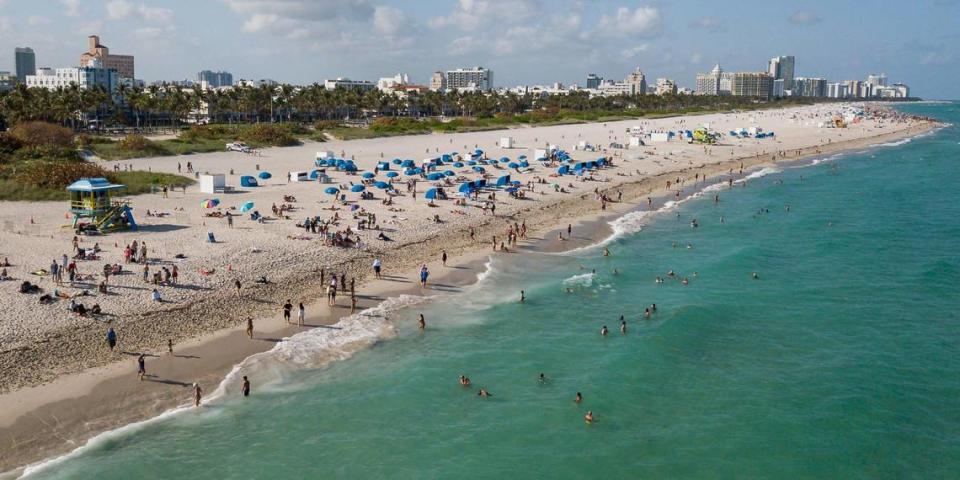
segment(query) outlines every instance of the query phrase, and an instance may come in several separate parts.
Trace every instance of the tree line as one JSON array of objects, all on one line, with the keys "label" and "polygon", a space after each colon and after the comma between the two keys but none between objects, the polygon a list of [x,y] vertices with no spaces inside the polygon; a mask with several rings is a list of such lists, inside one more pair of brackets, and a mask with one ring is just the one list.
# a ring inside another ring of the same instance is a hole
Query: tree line
[{"label": "tree line", "polygon": [[80,130],[92,125],[143,128],[162,126],[178,126],[184,122],[238,123],[338,121],[379,117],[483,117],[518,114],[541,111],[553,114],[583,112],[622,112],[665,113],[704,110],[754,108],[760,103],[810,103],[826,99],[802,98],[763,100],[751,97],[684,95],[627,95],[590,97],[586,91],[576,91],[563,95],[541,95],[492,92],[411,92],[403,97],[377,90],[361,91],[354,89],[329,90],[317,83],[307,86],[277,85],[246,86],[214,90],[172,85],[151,85],[143,89],[120,85],[112,95],[104,87],[82,88],[75,85],[53,89],[27,88],[22,84],[7,92],[0,93],[0,116],[9,125],[25,121],[47,121]]}]

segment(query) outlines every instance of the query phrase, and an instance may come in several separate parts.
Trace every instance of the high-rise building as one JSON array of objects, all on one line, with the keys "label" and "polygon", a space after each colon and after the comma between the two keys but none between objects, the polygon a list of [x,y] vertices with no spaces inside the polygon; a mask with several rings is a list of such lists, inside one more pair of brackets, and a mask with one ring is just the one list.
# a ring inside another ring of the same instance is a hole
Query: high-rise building
[{"label": "high-rise building", "polygon": [[783,91],[793,90],[794,75],[795,71],[795,60],[794,56],[781,56],[770,59],[768,66],[768,74],[775,80],[783,80]]},{"label": "high-rise building", "polygon": [[846,88],[847,97],[858,98],[862,97],[863,86],[863,82],[856,80],[848,80],[843,82]]},{"label": "high-rise building", "polygon": [[79,66],[87,66],[91,65],[91,60],[98,59],[101,63],[102,68],[116,70],[121,78],[127,78],[131,79],[135,78],[134,56],[128,55],[118,55],[109,53],[109,48],[104,45],[100,44],[99,37],[95,35],[88,36],[88,51],[80,55]]},{"label": "high-rise building", "polygon": [[647,84],[644,73],[638,67],[625,78],[625,83],[632,86],[632,90],[631,94],[636,95],[643,95],[647,93]]},{"label": "high-rise building", "polygon": [[233,86],[233,76],[230,72],[222,71],[218,71],[202,70],[197,75],[197,82],[203,85],[204,81],[209,88],[216,88],[228,86]]},{"label": "high-rise building", "polygon": [[24,83],[27,76],[36,74],[36,69],[35,54],[32,48],[28,47],[17,47],[15,50],[15,75],[17,81]]},{"label": "high-rise building", "polygon": [[430,90],[436,92],[442,92],[446,90],[446,77],[444,73],[445,72],[437,71],[432,74],[429,87]]},{"label": "high-rise building", "polygon": [[773,77],[766,72],[736,72],[731,75],[731,95],[738,96],[745,96],[758,97],[768,99],[772,93]]},{"label": "high-rise building", "polygon": [[720,81],[723,71],[718,63],[710,73],[698,73],[696,77],[696,94],[703,95],[718,95],[720,91]]},{"label": "high-rise building", "polygon": [[872,74],[868,75],[866,82],[876,86],[884,87],[887,86],[887,77],[885,73],[881,73],[879,74]]},{"label": "high-rise building", "polygon": [[732,87],[733,73],[729,72],[721,72],[718,85],[718,95],[732,95]]},{"label": "high-rise building", "polygon": [[460,68],[446,71],[446,88],[450,90],[467,91],[490,91],[493,87],[493,71],[480,67],[476,67],[472,69],[464,69]]},{"label": "high-rise building", "polygon": [[847,98],[849,95],[847,83],[836,82],[827,84],[827,92],[826,96],[830,98]]},{"label": "high-rise building", "polygon": [[827,96],[827,81],[822,78],[816,78],[796,77],[794,81],[794,87],[792,91],[792,96],[811,97],[823,97]]},{"label": "high-rise building", "polygon": [[382,77],[378,80],[377,85],[378,90],[386,92],[392,92],[395,87],[410,84],[408,74],[397,73],[395,76],[389,77]]},{"label": "high-rise building", "polygon": [[587,75],[586,84],[586,89],[598,89],[603,79],[603,78],[595,74],[591,73]]},{"label": "high-rise building", "polygon": [[774,98],[778,98],[786,96],[784,86],[784,79],[775,79],[773,82],[772,91],[772,95]]},{"label": "high-rise building", "polygon": [[656,88],[655,93],[658,95],[677,94],[677,89],[676,83],[674,80],[665,78],[658,78],[656,84]]}]

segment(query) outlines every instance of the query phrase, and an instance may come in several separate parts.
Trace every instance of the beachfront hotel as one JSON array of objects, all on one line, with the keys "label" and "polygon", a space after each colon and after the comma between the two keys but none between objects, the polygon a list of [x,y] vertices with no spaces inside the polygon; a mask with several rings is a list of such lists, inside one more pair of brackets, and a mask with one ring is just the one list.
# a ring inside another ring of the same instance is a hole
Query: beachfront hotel
[{"label": "beachfront hotel", "polygon": [[471,69],[467,69],[459,68],[455,70],[448,70],[445,74],[445,89],[460,91],[480,91],[485,92],[493,89],[493,71],[479,66]]},{"label": "beachfront hotel", "polygon": [[92,35],[88,37],[88,51],[80,55],[78,64],[82,66],[90,65],[92,60],[99,60],[101,68],[116,70],[121,78],[135,79],[134,55],[123,55],[111,54],[108,47],[100,43],[100,38],[96,35]]}]

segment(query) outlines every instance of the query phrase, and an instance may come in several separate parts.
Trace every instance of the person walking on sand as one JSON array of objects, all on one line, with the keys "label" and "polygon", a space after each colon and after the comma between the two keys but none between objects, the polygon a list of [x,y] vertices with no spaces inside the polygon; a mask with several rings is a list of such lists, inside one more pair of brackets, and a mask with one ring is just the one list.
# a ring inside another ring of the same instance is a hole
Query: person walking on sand
[{"label": "person walking on sand", "polygon": [[372,265],[375,274],[375,278],[377,279],[381,279],[381,272],[382,264],[380,259],[376,257]]},{"label": "person walking on sand", "polygon": [[425,288],[427,284],[427,280],[429,275],[429,271],[426,264],[423,264],[421,268],[419,273],[420,279],[420,284],[421,288]]},{"label": "person walking on sand", "polygon": [[305,308],[302,302],[301,301],[298,305],[298,323],[299,327],[304,325],[305,315]]},{"label": "person walking on sand", "polygon": [[142,352],[137,359],[138,369],[138,376],[140,381],[143,381],[145,374],[145,356]]},{"label": "person walking on sand", "polygon": [[253,319],[252,317],[248,317],[247,321],[246,332],[248,338],[253,339]]},{"label": "person walking on sand", "polygon": [[197,382],[193,384],[194,396],[194,401],[195,407],[200,407],[203,393],[202,389]]},{"label": "person walking on sand", "polygon": [[445,250],[442,250],[442,256],[441,254],[442,264],[444,266],[446,266],[447,258],[448,258],[447,253]]},{"label": "person walking on sand", "polygon": [[241,391],[243,397],[248,397],[250,393],[250,383],[247,376],[245,375],[242,382]]},{"label": "person walking on sand", "polygon": [[168,339],[168,354],[173,355],[173,343],[172,339]]},{"label": "person walking on sand", "polygon": [[292,307],[291,300],[287,299],[286,303],[283,306],[283,315],[285,322],[285,323],[289,324],[290,322],[291,313]]},{"label": "person walking on sand", "polygon": [[117,342],[117,335],[113,327],[110,327],[107,332],[106,337],[107,343],[111,351],[112,352],[116,346]]},{"label": "person walking on sand", "polygon": [[236,293],[238,297],[240,297],[241,287],[242,287],[241,283],[239,279],[235,279],[234,286],[235,284]]}]

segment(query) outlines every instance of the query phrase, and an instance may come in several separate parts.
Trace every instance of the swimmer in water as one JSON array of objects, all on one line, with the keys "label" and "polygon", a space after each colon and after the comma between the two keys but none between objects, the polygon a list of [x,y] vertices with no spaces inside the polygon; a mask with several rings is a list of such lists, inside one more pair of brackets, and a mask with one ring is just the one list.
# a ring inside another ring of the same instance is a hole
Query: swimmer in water
[{"label": "swimmer in water", "polygon": [[650,318],[651,314],[650,308],[646,308],[644,311],[644,318]]},{"label": "swimmer in water", "polygon": [[574,402],[578,404],[582,402],[582,396],[580,392],[578,392],[577,391]]},{"label": "swimmer in water", "polygon": [[488,391],[482,388],[478,391],[478,396],[486,398],[493,396]]},{"label": "swimmer in water", "polygon": [[755,280],[759,279],[757,272],[753,272],[752,274],[752,278]]},{"label": "swimmer in water", "polygon": [[653,303],[649,308],[649,309],[652,313],[656,313],[657,309],[657,307],[655,303]]},{"label": "swimmer in water", "polygon": [[425,326],[426,326],[425,322],[425,318],[423,314],[419,314],[418,324],[418,328],[421,330],[425,330]]},{"label": "swimmer in water", "polygon": [[607,326],[604,325],[601,330],[600,333],[603,337],[604,336],[608,335],[608,330]]},{"label": "swimmer in water", "polygon": [[610,251],[605,247],[604,249],[603,256],[606,257],[610,256]]},{"label": "swimmer in water", "polygon": [[663,279],[659,276],[657,276],[654,283],[661,284],[663,283]]},{"label": "swimmer in water", "polygon": [[688,243],[686,246],[687,249],[691,249],[693,248],[692,244]]},{"label": "swimmer in water", "polygon": [[720,218],[720,222],[721,224],[725,223],[724,218],[724,216],[721,216]]},{"label": "swimmer in water", "polygon": [[584,419],[587,424],[592,424],[593,420],[594,422],[594,418],[592,412],[593,411],[589,411],[585,414]]},{"label": "swimmer in water", "polygon": [[460,375],[459,380],[459,381],[462,386],[466,387],[470,386],[470,382],[469,378],[463,375]]},{"label": "swimmer in water", "polygon": [[683,286],[684,285],[688,285],[689,281],[687,277],[684,277],[682,281]]},{"label": "swimmer in water", "polygon": [[546,380],[545,374],[541,372],[539,375],[538,379],[539,383],[545,383],[547,379]]},{"label": "swimmer in water", "polygon": [[620,329],[620,330],[622,334],[626,334],[627,332],[627,325],[625,321],[626,320],[621,320]]},{"label": "swimmer in water", "polygon": [[618,275],[619,273],[618,269],[614,269],[613,271],[613,275]]},{"label": "swimmer in water", "polygon": [[520,303],[524,303],[525,299],[525,294],[524,290],[521,290],[520,293]]}]

